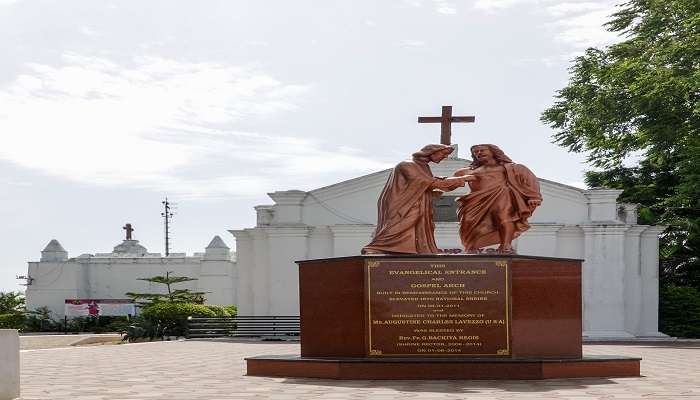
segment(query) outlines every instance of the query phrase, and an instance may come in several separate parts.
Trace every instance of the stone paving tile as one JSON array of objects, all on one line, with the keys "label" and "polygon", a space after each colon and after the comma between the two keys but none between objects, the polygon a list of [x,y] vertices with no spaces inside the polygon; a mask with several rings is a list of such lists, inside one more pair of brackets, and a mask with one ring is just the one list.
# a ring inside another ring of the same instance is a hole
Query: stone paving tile
[{"label": "stone paving tile", "polygon": [[590,355],[625,355],[642,357],[642,378],[548,380],[535,381],[342,381],[309,379],[246,377],[244,357],[267,354],[295,354],[300,350],[297,343],[181,341],[93,347],[82,347],[25,351],[21,352],[22,376],[22,400],[134,400],[157,399],[182,400],[223,400],[228,399],[280,400],[301,399],[346,400],[365,399],[379,400],[410,399],[638,399],[700,399],[700,345],[676,344],[586,345],[583,352]]},{"label": "stone paving tile", "polygon": [[26,350],[43,349],[64,347],[68,347],[81,344],[113,342],[121,339],[122,336],[118,334],[82,334],[76,335],[70,334],[66,335],[60,334],[35,334],[33,335],[20,335],[20,350]]}]

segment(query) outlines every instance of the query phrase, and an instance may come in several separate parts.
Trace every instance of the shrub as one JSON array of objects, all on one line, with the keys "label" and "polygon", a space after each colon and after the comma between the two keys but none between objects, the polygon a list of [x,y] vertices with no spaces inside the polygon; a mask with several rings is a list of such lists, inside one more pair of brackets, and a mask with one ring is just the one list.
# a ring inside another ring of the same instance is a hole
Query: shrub
[{"label": "shrub", "polygon": [[[235,315],[235,306],[229,306],[209,305],[203,305],[208,308],[215,313],[217,317],[229,317]],[[234,307],[234,309],[233,314],[231,311],[230,307]]]},{"label": "shrub", "polygon": [[51,319],[44,319],[28,313],[26,320],[26,325],[25,332],[59,332],[64,330],[63,323],[58,321],[55,321]]},{"label": "shrub", "polygon": [[160,328],[159,336],[164,335],[183,336],[186,334],[187,316],[212,317],[216,317],[217,313],[205,305],[188,303],[171,303],[163,302],[161,303],[156,303],[144,308],[141,315],[147,320],[154,324],[157,324]]},{"label": "shrub", "polygon": [[8,314],[0,314],[0,329],[15,329],[22,330],[25,326],[26,318],[24,314],[18,313],[10,313]]},{"label": "shrub", "polygon": [[233,316],[237,315],[237,307],[234,305],[227,305],[229,306],[224,306],[224,309],[232,316]]},{"label": "shrub", "polygon": [[700,338],[700,293],[696,288],[685,286],[678,286],[673,284],[669,284],[661,288],[659,309],[660,317],[660,330],[667,335],[690,338]]},{"label": "shrub", "polygon": [[162,336],[162,330],[160,326],[147,319],[140,315],[138,315],[132,320],[132,324],[126,328],[126,334],[123,339],[132,342],[142,339],[148,339],[152,340],[157,337]]},{"label": "shrub", "polygon": [[124,332],[129,324],[130,323],[127,317],[123,316],[101,316],[99,317],[79,317],[79,325],[82,332],[103,333],[112,332]]},{"label": "shrub", "polygon": [[104,328],[104,332],[115,332],[123,334],[125,333],[130,325],[130,323],[124,316],[120,319],[116,319],[108,323]]},{"label": "shrub", "polygon": [[42,306],[27,313],[26,331],[31,332],[58,331],[64,330],[62,324],[53,320],[51,316],[52,312],[48,307]]}]

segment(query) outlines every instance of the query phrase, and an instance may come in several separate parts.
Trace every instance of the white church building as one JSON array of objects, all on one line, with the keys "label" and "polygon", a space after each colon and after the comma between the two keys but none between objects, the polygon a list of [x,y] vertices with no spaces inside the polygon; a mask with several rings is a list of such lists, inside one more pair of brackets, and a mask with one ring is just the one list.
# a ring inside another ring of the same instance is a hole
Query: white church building
[{"label": "white church building", "polygon": [[[123,299],[126,292],[152,292],[163,288],[136,279],[164,274],[168,271],[199,279],[180,286],[207,293],[207,303],[238,306],[240,315],[299,315],[297,260],[356,255],[371,240],[377,217],[376,201],[391,171],[385,170],[306,192],[297,190],[279,191],[269,194],[274,204],[256,206],[257,222],[255,227],[230,231],[236,240],[236,254],[232,253],[220,237],[215,237],[203,252],[191,256],[172,254],[167,257],[149,252],[135,240],[127,240],[115,247],[112,253],[85,254],[72,259],[55,239],[41,252],[41,261],[28,263],[31,284],[27,288],[27,306],[31,310],[45,305],[52,309],[54,317],[62,317],[65,299]],[[532,227],[513,243],[518,254],[583,259],[582,275],[584,337],[593,338],[665,337],[658,329],[658,237],[665,227],[637,225],[635,205],[617,203],[621,190],[599,189],[584,190],[540,178],[543,202],[530,220]],[[461,248],[454,204],[455,198],[466,193],[469,188],[461,188],[444,196],[434,203],[437,247],[450,251]],[[435,176],[448,176],[470,162],[457,158],[455,150],[453,157],[431,165]]]},{"label": "white church building", "polygon": [[[665,337],[658,329],[658,237],[665,227],[637,225],[635,205],[616,203],[621,190],[599,189],[586,190],[540,179],[543,202],[530,220],[532,227],[513,243],[518,254],[582,259],[583,319],[584,336],[591,339],[603,338]],[[230,231],[236,239],[238,280],[236,302],[242,315],[299,315],[297,270],[295,260],[357,255],[371,239],[377,218],[377,200],[391,170],[385,170],[307,192],[297,190],[279,191],[269,194],[274,204],[256,206],[257,224],[252,228]],[[466,193],[469,188],[462,188],[444,195],[434,206],[436,225],[435,236],[439,248],[448,250],[461,249],[453,199]],[[447,176],[469,164],[469,160],[459,159],[454,152],[452,157],[439,164],[430,164],[435,176]]]}]

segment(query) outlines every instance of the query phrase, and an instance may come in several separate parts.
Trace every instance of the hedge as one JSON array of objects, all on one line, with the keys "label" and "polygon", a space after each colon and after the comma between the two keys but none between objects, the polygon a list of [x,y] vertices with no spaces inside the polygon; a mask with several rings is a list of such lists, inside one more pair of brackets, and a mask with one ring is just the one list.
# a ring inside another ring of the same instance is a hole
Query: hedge
[{"label": "hedge", "polygon": [[659,310],[660,318],[660,331],[666,334],[673,336],[689,338],[700,338],[700,293],[696,288],[685,286],[679,286],[672,284],[668,284],[661,288],[659,296],[660,300]]},{"label": "hedge", "polygon": [[0,329],[15,329],[22,330],[25,326],[26,318],[24,314],[16,313],[11,313],[9,314],[0,314]]}]

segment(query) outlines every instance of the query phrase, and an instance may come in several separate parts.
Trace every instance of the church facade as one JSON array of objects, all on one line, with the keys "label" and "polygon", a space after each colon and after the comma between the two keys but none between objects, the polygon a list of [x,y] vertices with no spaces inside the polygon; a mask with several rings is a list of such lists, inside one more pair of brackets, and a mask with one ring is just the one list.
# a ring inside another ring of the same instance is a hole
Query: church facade
[{"label": "church facade", "polygon": [[[546,180],[539,179],[544,201],[530,220],[531,228],[513,243],[518,254],[583,259],[582,275],[584,336],[592,339],[609,338],[664,337],[658,330],[658,237],[665,227],[637,225],[635,205],[616,203],[621,190],[601,189],[585,190]],[[236,240],[238,277],[237,286],[237,304],[241,315],[299,315],[297,260],[357,255],[363,246],[370,242],[377,218],[377,200],[391,170],[385,170],[307,192],[295,190],[268,193],[274,204],[256,206],[257,222],[255,227],[230,231]],[[461,249],[453,199],[466,193],[469,189],[461,188],[445,195],[434,203],[435,235],[438,247],[446,252],[456,252]],[[455,170],[467,166],[469,161],[454,157],[430,166],[435,176],[450,176]]]}]

